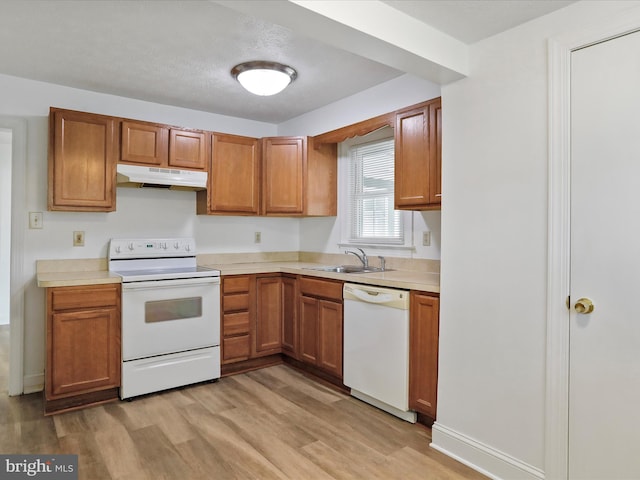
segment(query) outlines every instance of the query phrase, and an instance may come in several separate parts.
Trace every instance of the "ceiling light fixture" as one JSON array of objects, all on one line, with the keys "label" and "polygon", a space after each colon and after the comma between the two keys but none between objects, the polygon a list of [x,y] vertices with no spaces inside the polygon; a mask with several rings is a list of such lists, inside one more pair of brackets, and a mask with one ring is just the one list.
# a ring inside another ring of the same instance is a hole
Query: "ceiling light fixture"
[{"label": "ceiling light fixture", "polygon": [[252,61],[236,65],[230,72],[246,90],[256,95],[265,96],[275,95],[285,89],[297,76],[297,72],[289,66],[274,62],[262,61]]}]

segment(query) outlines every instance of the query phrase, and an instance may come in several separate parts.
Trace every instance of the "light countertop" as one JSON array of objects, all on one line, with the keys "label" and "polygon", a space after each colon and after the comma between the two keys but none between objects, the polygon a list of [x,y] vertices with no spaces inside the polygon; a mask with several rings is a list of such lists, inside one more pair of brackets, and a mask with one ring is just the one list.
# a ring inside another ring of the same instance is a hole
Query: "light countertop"
[{"label": "light countertop", "polygon": [[36,265],[37,285],[44,288],[70,286],[76,286],[96,284],[121,283],[121,277],[108,271],[107,260],[100,257],[100,259],[81,259],[59,260],[37,260]]},{"label": "light countertop", "polygon": [[[425,270],[395,269],[382,272],[362,273],[341,273],[316,270],[310,268],[335,264],[303,261],[291,261],[284,259],[280,259],[273,261],[260,261],[241,263],[225,263],[209,262],[206,257],[199,259],[199,265],[220,270],[222,276],[229,275],[278,273],[310,276],[335,280],[409,290],[416,290],[433,293],[439,293],[439,273]],[[86,260],[41,260],[37,262],[37,285],[43,288],[97,284],[120,283],[121,278],[107,270],[107,264],[105,259],[88,259]]]},{"label": "light countertop", "polygon": [[309,268],[323,266],[324,264],[301,262],[261,262],[257,263],[207,264],[203,266],[220,270],[222,275],[259,274],[270,273],[285,273],[339,280],[347,282],[356,283],[411,290],[418,290],[433,293],[439,293],[439,274],[407,270],[390,270],[383,272],[361,273],[342,273],[313,270]]},{"label": "light countertop", "polygon": [[59,272],[45,272],[37,274],[37,286],[46,288],[51,287],[74,286],[98,284],[121,283],[121,277],[104,270],[100,271],[81,271]]}]

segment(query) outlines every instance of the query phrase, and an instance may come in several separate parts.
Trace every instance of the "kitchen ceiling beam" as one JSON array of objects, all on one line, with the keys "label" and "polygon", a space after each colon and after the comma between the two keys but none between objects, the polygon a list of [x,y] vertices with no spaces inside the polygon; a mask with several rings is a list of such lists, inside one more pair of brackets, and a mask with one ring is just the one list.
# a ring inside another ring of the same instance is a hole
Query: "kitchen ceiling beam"
[{"label": "kitchen ceiling beam", "polygon": [[382,1],[374,0],[364,2],[351,0],[331,1],[286,0],[257,2],[241,2],[230,0],[217,0],[216,3],[237,11],[262,18],[341,49],[439,84],[447,84],[465,77],[468,73],[468,49],[467,45],[402,12],[393,8]]}]

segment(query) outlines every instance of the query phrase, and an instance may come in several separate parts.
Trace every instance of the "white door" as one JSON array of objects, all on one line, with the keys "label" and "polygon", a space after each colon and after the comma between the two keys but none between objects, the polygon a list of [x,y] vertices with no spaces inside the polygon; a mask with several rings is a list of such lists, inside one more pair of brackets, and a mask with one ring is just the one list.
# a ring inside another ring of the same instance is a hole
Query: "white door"
[{"label": "white door", "polygon": [[[571,75],[571,287],[569,394],[569,479],[640,479],[640,33],[634,33],[573,52]],[[582,297],[592,299],[595,307],[592,313],[576,313],[575,302]]]}]

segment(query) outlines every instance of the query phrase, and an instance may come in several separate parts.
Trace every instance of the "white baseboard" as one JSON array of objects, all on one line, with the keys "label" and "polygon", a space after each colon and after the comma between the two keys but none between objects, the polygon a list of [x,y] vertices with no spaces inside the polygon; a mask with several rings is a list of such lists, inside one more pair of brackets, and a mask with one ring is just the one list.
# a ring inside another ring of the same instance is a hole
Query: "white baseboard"
[{"label": "white baseboard", "polygon": [[44,374],[34,374],[30,375],[25,375],[23,378],[23,393],[28,394],[38,392],[44,390]]},{"label": "white baseboard", "polygon": [[496,480],[541,480],[545,478],[544,472],[540,469],[532,466],[502,452],[436,422],[433,426],[431,447],[489,477]]}]

